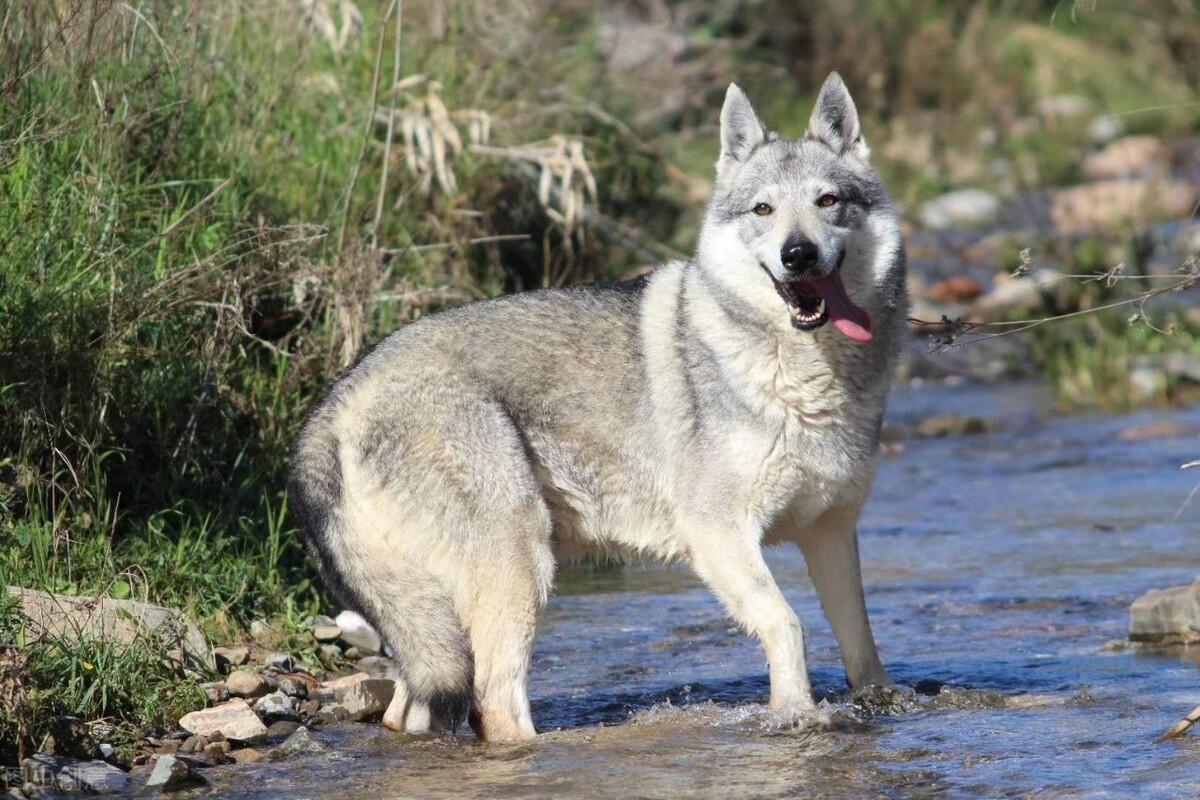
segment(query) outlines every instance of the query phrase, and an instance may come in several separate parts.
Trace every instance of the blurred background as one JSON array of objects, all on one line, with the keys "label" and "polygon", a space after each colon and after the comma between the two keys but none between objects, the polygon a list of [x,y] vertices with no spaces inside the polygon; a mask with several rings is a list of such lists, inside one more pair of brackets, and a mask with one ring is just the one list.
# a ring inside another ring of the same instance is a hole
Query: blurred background
[{"label": "blurred background", "polygon": [[[53,591],[142,597],[189,611],[213,638],[233,638],[260,616],[298,620],[321,607],[320,591],[287,513],[284,484],[289,439],[319,388],[362,348],[422,314],[502,292],[630,277],[661,261],[690,255],[711,186],[720,102],[731,79],[745,88],[765,122],[785,136],[801,135],[821,79],[836,68],[855,96],[874,157],[906,221],[914,322],[903,381],[1044,381],[1062,410],[1118,410],[1200,400],[1200,310],[1189,284],[1200,248],[1200,5],[1192,0],[1022,2],[702,0],[589,3],[576,0],[339,0],[17,0],[0,11],[0,581]],[[1027,321],[1126,304],[1001,336]]]}]

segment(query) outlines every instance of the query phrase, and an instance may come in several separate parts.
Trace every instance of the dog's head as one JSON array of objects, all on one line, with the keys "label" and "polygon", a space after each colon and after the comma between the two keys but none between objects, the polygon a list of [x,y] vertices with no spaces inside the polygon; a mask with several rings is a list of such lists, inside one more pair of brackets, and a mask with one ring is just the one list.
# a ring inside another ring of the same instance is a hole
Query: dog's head
[{"label": "dog's head", "polygon": [[841,78],[835,72],[827,78],[816,101],[804,138],[788,141],[764,128],[743,91],[730,84],[721,114],[721,151],[717,166],[716,185],[699,246],[699,266],[726,291],[797,330],[813,333],[829,324],[847,338],[860,343],[871,341],[871,308],[877,301],[876,288],[883,283],[900,250],[896,215],[870,161],[870,152],[862,135],[856,106]]}]

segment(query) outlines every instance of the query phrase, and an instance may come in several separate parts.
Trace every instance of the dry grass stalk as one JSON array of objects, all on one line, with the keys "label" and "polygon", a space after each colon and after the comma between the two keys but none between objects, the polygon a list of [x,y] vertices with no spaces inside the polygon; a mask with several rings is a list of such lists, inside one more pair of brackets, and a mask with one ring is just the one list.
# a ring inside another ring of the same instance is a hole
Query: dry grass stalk
[{"label": "dry grass stalk", "polygon": [[[491,117],[487,112],[477,109],[449,110],[441,98],[442,84],[427,79],[422,75],[414,75],[397,82],[392,91],[394,96],[403,97],[397,112],[407,171],[418,178],[420,193],[427,195],[432,191],[435,179],[440,192],[452,195],[458,187],[451,165],[452,160],[463,152],[463,137],[458,126],[464,125],[468,140],[473,144],[486,144],[490,137]],[[378,113],[375,120],[383,125],[391,122],[391,113]]]},{"label": "dry grass stalk", "polygon": [[[335,55],[342,53],[362,35],[364,24],[362,13],[356,5],[348,0],[298,0],[298,4],[304,15],[304,22],[318,32]],[[335,16],[340,17],[340,25],[334,20]]]},{"label": "dry grass stalk", "polygon": [[582,140],[555,134],[547,144],[520,145],[506,148],[491,147],[481,144],[471,146],[472,152],[532,164],[538,168],[538,198],[548,216],[561,226],[568,237],[577,230],[584,220],[589,208],[598,205],[598,196],[595,178],[586,158]]}]

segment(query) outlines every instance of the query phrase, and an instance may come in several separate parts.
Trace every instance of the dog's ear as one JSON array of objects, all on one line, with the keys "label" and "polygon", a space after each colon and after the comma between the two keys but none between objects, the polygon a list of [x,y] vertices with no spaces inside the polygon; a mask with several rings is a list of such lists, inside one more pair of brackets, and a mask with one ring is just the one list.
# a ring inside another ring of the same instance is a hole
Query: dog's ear
[{"label": "dog's ear", "polygon": [[813,108],[806,135],[810,138],[823,142],[840,155],[853,156],[865,162],[869,160],[870,151],[862,135],[858,113],[854,102],[846,86],[837,72],[831,72],[824,82]]},{"label": "dog's ear", "polygon": [[716,167],[718,188],[728,188],[737,172],[754,151],[767,140],[767,132],[757,117],[748,98],[736,84],[731,83],[728,88],[720,116],[721,151]]}]

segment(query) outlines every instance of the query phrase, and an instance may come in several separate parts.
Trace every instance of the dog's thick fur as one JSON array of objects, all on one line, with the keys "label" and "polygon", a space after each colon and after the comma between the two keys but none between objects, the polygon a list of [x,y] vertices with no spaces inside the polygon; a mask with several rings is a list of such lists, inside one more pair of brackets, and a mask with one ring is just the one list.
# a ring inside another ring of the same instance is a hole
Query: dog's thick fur
[{"label": "dog's thick fur", "polygon": [[[368,619],[394,652],[402,678],[384,722],[396,730],[453,729],[466,715],[487,740],[519,740],[534,736],[526,685],[534,634],[560,559],[633,554],[689,564],[745,628],[762,640],[769,663],[772,707],[789,713],[813,707],[801,627],[763,560],[764,544],[798,543],[842,651],[851,686],[888,683],[868,623],[860,576],[855,522],[875,476],[880,425],[906,313],[903,257],[896,215],[871,165],[853,101],[836,73],[825,82],[803,139],[784,140],[762,127],[744,94],[731,84],[723,110],[716,187],[694,260],[666,264],[634,283],[523,293],[432,315],[391,335],[333,383],[312,411],[296,442],[290,491],[326,579],[341,599]],[[830,325],[800,330],[780,287],[789,280],[780,251],[799,237],[816,245],[815,275],[839,272],[853,303],[871,314],[871,341],[855,341]]]}]

